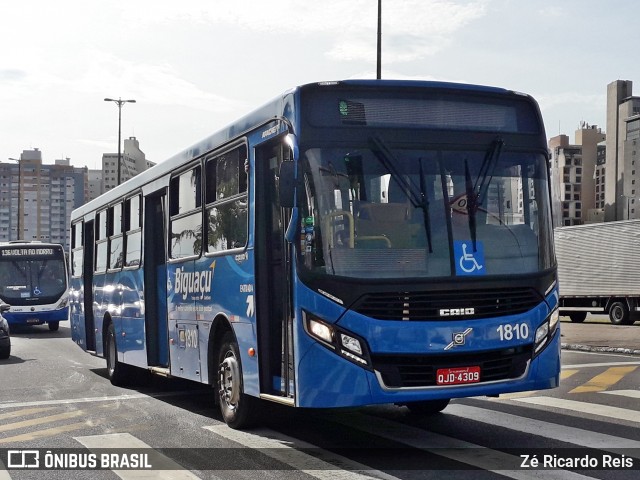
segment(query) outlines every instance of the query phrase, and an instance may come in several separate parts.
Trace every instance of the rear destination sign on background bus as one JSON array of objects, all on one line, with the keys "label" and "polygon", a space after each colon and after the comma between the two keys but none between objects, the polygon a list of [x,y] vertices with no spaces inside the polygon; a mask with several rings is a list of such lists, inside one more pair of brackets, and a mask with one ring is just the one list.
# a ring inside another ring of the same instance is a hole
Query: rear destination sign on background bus
[{"label": "rear destination sign on background bus", "polygon": [[23,256],[46,255],[53,255],[55,251],[51,248],[16,248],[12,249],[0,249],[0,256]]}]

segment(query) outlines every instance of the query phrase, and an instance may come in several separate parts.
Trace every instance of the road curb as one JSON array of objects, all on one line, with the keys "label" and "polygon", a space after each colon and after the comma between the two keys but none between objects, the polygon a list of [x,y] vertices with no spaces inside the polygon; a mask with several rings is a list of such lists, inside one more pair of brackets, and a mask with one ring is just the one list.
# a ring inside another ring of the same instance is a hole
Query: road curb
[{"label": "road curb", "polygon": [[560,347],[564,350],[581,351],[589,352],[610,353],[624,354],[631,355],[640,355],[640,349],[636,349],[620,347],[596,346],[585,345],[579,344],[570,344],[562,343]]}]

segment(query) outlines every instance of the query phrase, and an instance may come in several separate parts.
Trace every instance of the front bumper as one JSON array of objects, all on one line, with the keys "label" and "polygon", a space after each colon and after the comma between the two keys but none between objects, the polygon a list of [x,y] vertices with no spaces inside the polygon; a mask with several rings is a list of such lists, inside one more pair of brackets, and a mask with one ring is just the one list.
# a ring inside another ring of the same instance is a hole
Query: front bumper
[{"label": "front bumper", "polygon": [[434,386],[389,388],[383,381],[381,372],[367,370],[336,355],[332,352],[318,344],[312,347],[300,362],[298,379],[297,406],[319,408],[358,406],[373,404],[398,403],[477,396],[493,396],[506,393],[554,388],[559,385],[560,363],[560,329],[558,328],[550,342],[536,357],[528,361],[525,370],[515,378],[451,386]]}]

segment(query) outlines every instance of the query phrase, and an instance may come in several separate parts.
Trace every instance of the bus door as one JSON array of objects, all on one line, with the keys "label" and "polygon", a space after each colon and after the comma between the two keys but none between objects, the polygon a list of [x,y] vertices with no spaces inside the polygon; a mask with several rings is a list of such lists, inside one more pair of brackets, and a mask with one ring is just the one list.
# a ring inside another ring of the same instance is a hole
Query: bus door
[{"label": "bus door", "polygon": [[145,312],[145,328],[147,359],[148,365],[165,368],[169,366],[168,343],[167,300],[166,247],[165,241],[166,235],[165,215],[166,211],[166,190],[161,190],[144,197],[143,248],[144,288]]},{"label": "bus door", "polygon": [[284,238],[289,212],[282,209],[279,204],[277,190],[277,176],[280,164],[288,148],[281,139],[257,147],[255,151],[255,257],[256,281],[256,314],[258,341],[260,356],[260,373],[261,393],[293,398],[295,390],[294,383],[293,343],[290,289],[289,281],[290,269],[288,258],[288,245]]},{"label": "bus door", "polygon": [[94,311],[93,279],[95,255],[94,228],[94,221],[88,221],[84,223],[83,234],[83,253],[82,282],[84,286],[83,294],[84,323],[86,342],[86,350],[96,352],[96,337]]}]

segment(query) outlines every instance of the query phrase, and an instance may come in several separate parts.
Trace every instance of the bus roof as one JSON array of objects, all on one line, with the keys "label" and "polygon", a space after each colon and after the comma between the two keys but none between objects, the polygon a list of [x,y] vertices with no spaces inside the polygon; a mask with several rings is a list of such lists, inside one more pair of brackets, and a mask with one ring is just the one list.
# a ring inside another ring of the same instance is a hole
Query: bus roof
[{"label": "bus roof", "polygon": [[317,89],[326,87],[345,86],[369,88],[419,88],[437,90],[454,90],[492,95],[518,95],[526,98],[535,103],[531,96],[502,88],[478,85],[446,82],[407,80],[344,80],[311,83],[294,87],[284,92],[267,103],[184,150],[103,194],[97,198],[75,209],[72,214],[72,220],[121,198],[128,193],[148,183],[160,178],[184,164],[244,134],[262,124],[287,117],[285,110],[288,97],[294,96],[304,89]]}]

